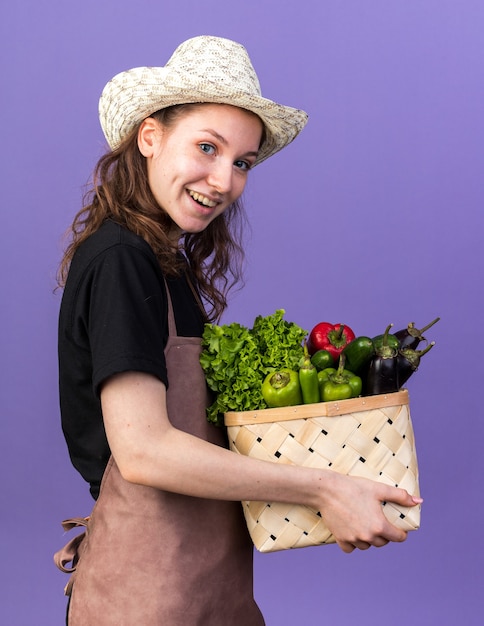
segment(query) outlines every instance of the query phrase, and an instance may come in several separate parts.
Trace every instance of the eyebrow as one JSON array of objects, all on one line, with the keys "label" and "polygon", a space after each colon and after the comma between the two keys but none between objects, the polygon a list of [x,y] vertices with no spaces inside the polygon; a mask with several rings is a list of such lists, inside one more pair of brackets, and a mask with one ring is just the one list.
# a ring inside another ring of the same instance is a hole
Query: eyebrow
[{"label": "eyebrow", "polygon": [[[224,145],[227,145],[227,140],[221,135],[214,130],[209,128],[204,128],[206,129],[202,129],[202,132],[206,132],[210,134],[215,137],[218,141]],[[250,151],[246,153],[242,156],[252,156],[257,157],[259,153],[258,151]]]}]

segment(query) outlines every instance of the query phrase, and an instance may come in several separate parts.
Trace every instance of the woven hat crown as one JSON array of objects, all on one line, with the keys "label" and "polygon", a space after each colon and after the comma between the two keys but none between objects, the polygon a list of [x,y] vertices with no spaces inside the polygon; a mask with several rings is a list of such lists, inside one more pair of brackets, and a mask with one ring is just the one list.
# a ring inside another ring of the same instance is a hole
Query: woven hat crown
[{"label": "woven hat crown", "polygon": [[199,36],[182,43],[175,51],[165,67],[187,76],[197,77],[201,80],[215,83],[219,86],[257,96],[261,96],[261,91],[259,81],[246,50],[241,44],[227,39],[215,37]]},{"label": "woven hat crown", "polygon": [[102,129],[112,150],[117,149],[130,132],[144,119],[157,111],[170,106],[191,103],[212,103],[227,104],[248,110],[259,116],[265,126],[265,138],[255,163],[259,163],[289,144],[303,128],[307,121],[307,114],[301,110],[278,104],[262,96],[259,81],[246,50],[241,44],[224,38],[209,36],[197,36],[179,45],[164,67],[139,67],[122,72],[109,81],[102,92],[99,104],[99,112]]}]

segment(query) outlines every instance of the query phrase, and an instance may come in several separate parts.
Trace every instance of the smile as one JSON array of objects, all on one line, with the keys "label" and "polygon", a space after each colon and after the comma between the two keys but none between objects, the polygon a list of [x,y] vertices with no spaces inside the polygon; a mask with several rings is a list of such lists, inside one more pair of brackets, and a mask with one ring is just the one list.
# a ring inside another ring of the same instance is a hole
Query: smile
[{"label": "smile", "polygon": [[190,190],[188,190],[189,195],[197,202],[202,205],[206,207],[212,208],[216,206],[218,204],[205,196],[197,192]]}]

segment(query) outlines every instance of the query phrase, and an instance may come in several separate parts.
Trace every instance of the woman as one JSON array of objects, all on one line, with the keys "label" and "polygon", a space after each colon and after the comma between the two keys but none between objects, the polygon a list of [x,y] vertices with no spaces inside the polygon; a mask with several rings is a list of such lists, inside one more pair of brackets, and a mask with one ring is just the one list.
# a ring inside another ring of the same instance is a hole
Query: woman
[{"label": "woman", "polygon": [[59,321],[60,396],[63,427],[72,462],[89,484],[96,502],[85,535],[74,541],[70,555],[76,568],[66,591],[70,595],[69,624],[124,625],[255,625],[265,623],[252,595],[252,547],[242,515],[240,500],[299,502],[319,509],[344,552],[405,540],[406,533],[392,526],[382,513],[381,501],[393,501],[409,507],[422,501],[401,490],[327,471],[276,465],[239,456],[228,450],[223,431],[206,422],[205,411],[209,398],[198,358],[204,321],[218,319],[226,306],[227,289],[240,277],[241,248],[236,236],[241,197],[250,169],[291,142],[305,125],[306,113],[262,98],[256,74],[243,47],[226,39],[202,36],[183,42],[164,68],[138,68],[119,74],[105,87],[100,102],[100,120],[111,150],[98,162],[90,201],[74,220],[73,237],[61,265],[61,284],[65,286]]}]

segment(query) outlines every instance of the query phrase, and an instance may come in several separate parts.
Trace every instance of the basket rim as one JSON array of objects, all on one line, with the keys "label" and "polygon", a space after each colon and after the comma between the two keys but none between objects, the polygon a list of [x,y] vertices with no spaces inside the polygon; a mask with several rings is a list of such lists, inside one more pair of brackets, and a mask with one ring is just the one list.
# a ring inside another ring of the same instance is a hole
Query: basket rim
[{"label": "basket rim", "polygon": [[239,426],[262,423],[266,423],[318,417],[333,417],[349,413],[364,411],[380,408],[408,404],[409,400],[408,389],[403,389],[397,392],[372,396],[366,396],[334,402],[322,402],[318,403],[240,412],[228,412],[224,414],[224,421],[226,426]]}]

